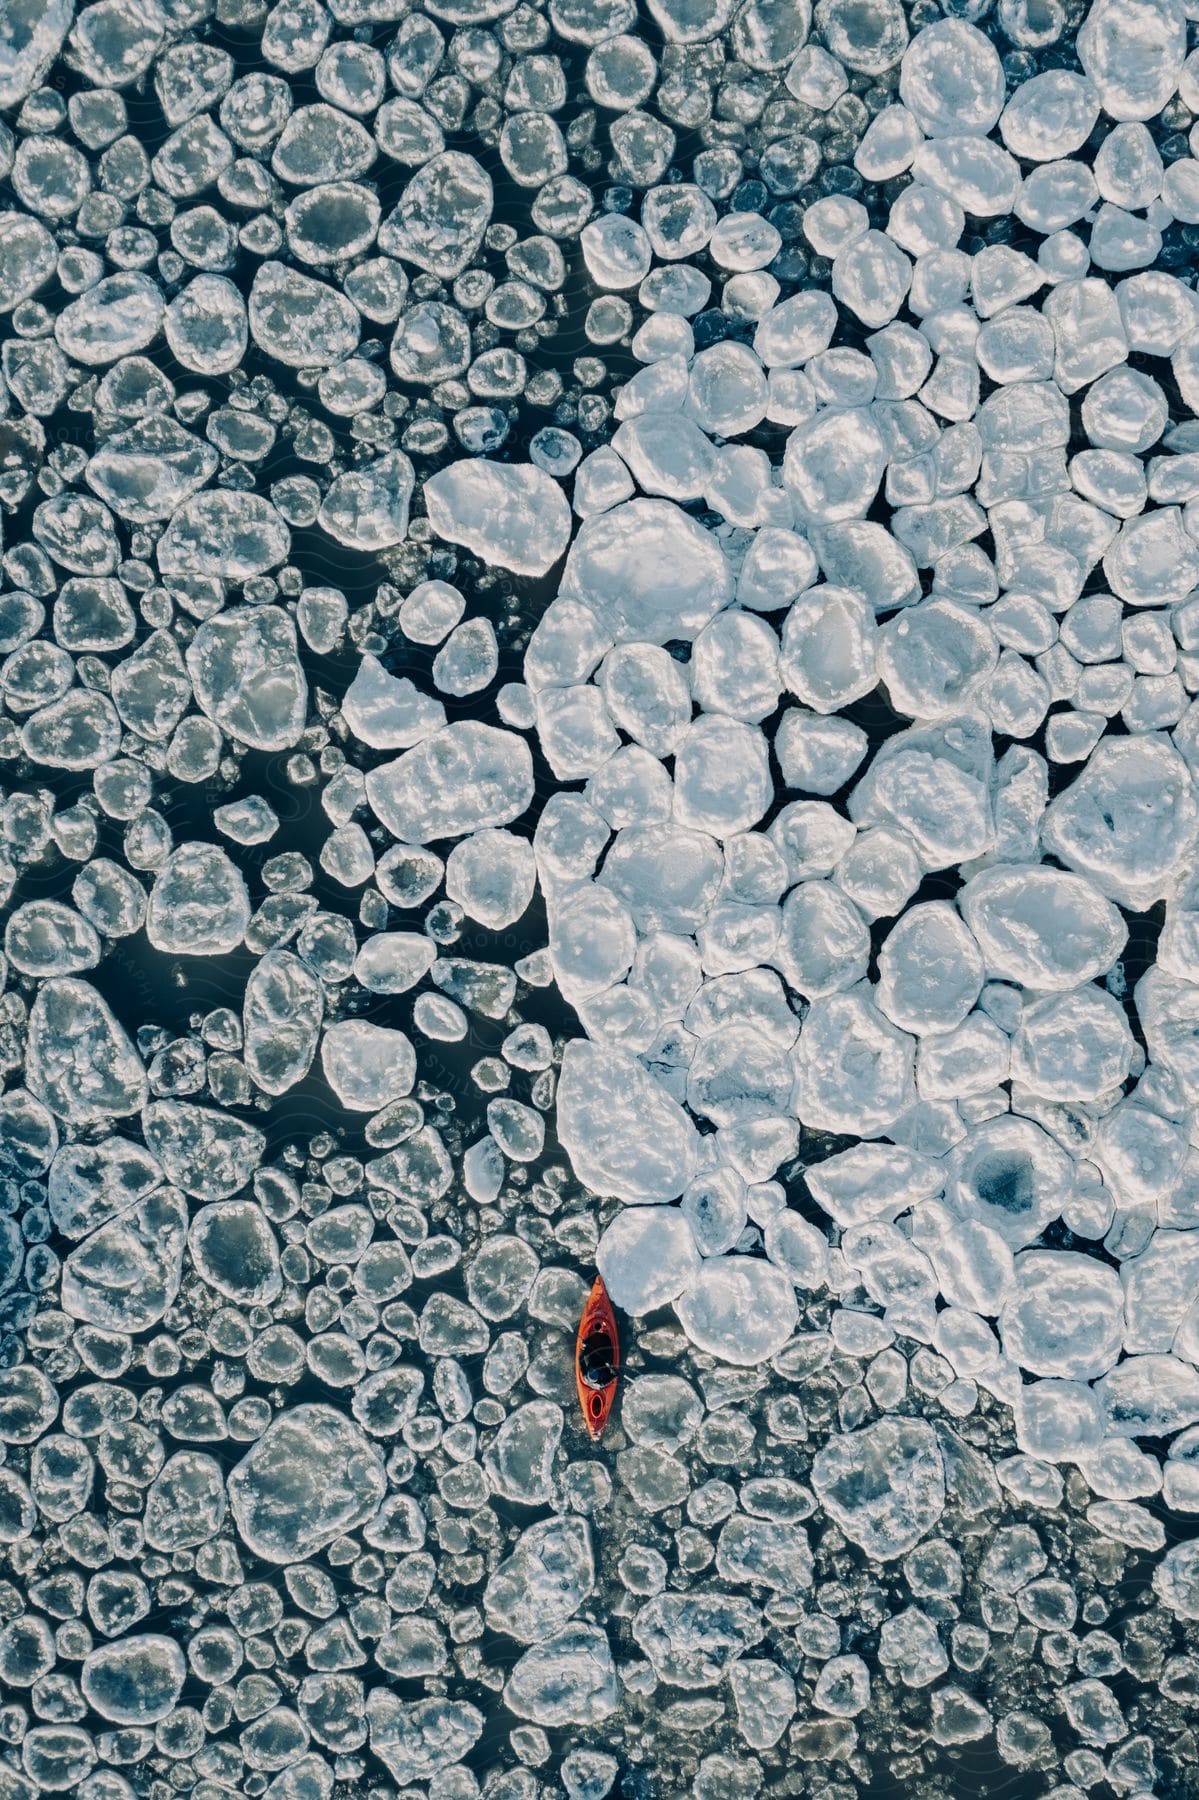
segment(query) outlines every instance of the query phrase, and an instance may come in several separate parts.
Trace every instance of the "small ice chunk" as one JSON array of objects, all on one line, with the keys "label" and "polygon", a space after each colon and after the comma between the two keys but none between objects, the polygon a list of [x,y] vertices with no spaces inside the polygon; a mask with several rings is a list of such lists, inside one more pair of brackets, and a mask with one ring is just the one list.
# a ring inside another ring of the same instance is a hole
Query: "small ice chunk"
[{"label": "small ice chunk", "polygon": [[1077,54],[1084,71],[1097,90],[1104,111],[1118,121],[1148,121],[1161,112],[1177,90],[1187,50],[1186,13],[1179,0],[1095,0],[1077,36]]},{"label": "small ice chunk", "polygon": [[0,43],[0,108],[15,108],[41,81],[58,55],[74,16],[72,0],[49,0],[48,4],[35,7],[19,4],[12,6],[5,22],[4,35]]},{"label": "small ice chunk", "polygon": [[766,377],[757,356],[744,345],[726,339],[695,356],[690,370],[688,407],[704,432],[726,439],[749,431],[760,424],[766,413],[767,393]]},{"label": "small ice chunk", "polygon": [[464,546],[484,561],[529,576],[545,575],[562,556],[570,540],[571,522],[570,508],[559,484],[533,464],[502,464],[480,459],[467,459],[451,464],[428,478],[423,491],[430,521],[440,537]]},{"label": "small ice chunk", "polygon": [[637,1614],[631,1626],[633,1638],[648,1659],[658,1679],[686,1689],[716,1687],[726,1669],[740,1654],[760,1641],[764,1629],[759,1607],[746,1597],[721,1591],[696,1590],[684,1594],[665,1592],[651,1599]]},{"label": "small ice chunk", "polygon": [[584,881],[557,899],[551,910],[549,948],[556,979],[565,999],[576,1005],[600,995],[625,977],[632,965],[638,940],[630,907],[609,887]]},{"label": "small ice chunk", "polygon": [[706,833],[681,829],[670,822],[629,827],[619,832],[605,862],[601,880],[626,904],[639,930],[645,932],[657,930],[692,932],[706,920],[722,878],[723,861],[718,843]]},{"label": "small ice chunk", "polygon": [[1013,1289],[1015,1280],[1013,1252],[1004,1237],[994,1228],[973,1218],[957,1219],[944,1206],[923,1207],[913,1218],[913,1236],[933,1261],[942,1295],[953,1305],[990,1319],[996,1317]]},{"label": "small ice chunk", "polygon": [[1084,1383],[1050,1378],[1024,1384],[1018,1388],[1014,1409],[1017,1444],[1021,1452],[1046,1463],[1073,1462],[1098,1448],[1104,1437],[1104,1408],[1096,1392]]},{"label": "small ice chunk", "polygon": [[825,717],[791,707],[781,716],[774,740],[774,752],[786,787],[824,796],[835,794],[851,777],[865,756],[868,745],[867,734],[850,720],[835,716]]},{"label": "small ice chunk", "polygon": [[753,342],[754,352],[768,368],[786,368],[797,367],[828,347],[836,329],[837,317],[835,304],[828,295],[818,291],[797,293],[771,308],[762,318],[757,327]]},{"label": "small ice chunk", "polygon": [[615,433],[612,447],[628,465],[643,492],[679,501],[693,501],[704,495],[713,474],[714,461],[711,443],[695,423],[682,415],[647,411],[623,422]]},{"label": "small ice chunk", "polygon": [[769,838],[784,861],[789,879],[793,883],[809,878],[830,874],[842,860],[854,839],[854,827],[834,807],[823,801],[795,801],[784,806],[769,828]]},{"label": "small ice chunk", "polygon": [[[1095,278],[1061,280],[1044,302],[1043,312],[1053,327],[1055,339],[1055,381],[1063,394],[1072,395],[1127,359],[1128,341],[1115,296],[1105,282]],[[1071,198],[1069,213],[1080,218],[1090,203],[1091,193],[1080,191]]]},{"label": "small ice chunk", "polygon": [[612,1194],[632,1204],[677,1199],[696,1172],[699,1152],[699,1137],[685,1112],[635,1059],[619,1049],[603,1049],[581,1039],[566,1045],[558,1089],[558,1135],[579,1180],[599,1194]]},{"label": "small ice chunk", "polygon": [[717,538],[668,499],[636,499],[586,521],[572,546],[563,577],[562,591],[587,602],[607,626],[617,643],[689,641],[732,599],[733,575]]},{"label": "small ice chunk", "polygon": [[[101,366],[116,362],[149,346],[159,334],[165,309],[163,296],[156,282],[140,271],[122,271],[97,282],[59,312],[54,328],[55,339],[65,355],[88,366]],[[45,277],[30,279],[41,265],[42,243],[30,234],[18,233],[10,227],[3,239],[6,251],[25,263],[25,269],[6,277],[6,288],[14,285],[32,291]]]},{"label": "small ice chunk", "polygon": [[1011,1062],[1009,1039],[1003,1030],[981,1011],[971,1013],[959,1026],[949,1032],[927,1036],[921,1041],[917,1066],[917,1085],[922,1098],[930,1100],[953,1100],[988,1093],[1009,1079]]},{"label": "small ice chunk", "polygon": [[513,1550],[488,1578],[483,1597],[484,1612],[490,1627],[525,1643],[543,1641],[562,1627],[578,1610],[595,1586],[595,1572],[590,1531],[585,1519],[568,1516],[540,1521],[523,1531]]},{"label": "small ice chunk", "polygon": [[870,954],[870,936],[861,914],[840,889],[828,882],[814,881],[799,884],[789,893],[783,909],[782,932],[776,958],[790,985],[807,999],[822,997],[854,985],[866,975]]},{"label": "small ice chunk", "polygon": [[878,1560],[891,1561],[909,1552],[942,1516],[946,1496],[944,1464],[935,1432],[926,1420],[915,1418],[885,1418],[861,1430],[835,1436],[817,1453],[812,1466],[812,1486],[825,1507],[850,1540]]},{"label": "small ice chunk", "polygon": [[984,978],[984,958],[976,942],[952,906],[943,900],[912,907],[891,930],[879,953],[878,1006],[895,1025],[918,1036],[951,1030],[965,1019],[977,1000]]},{"label": "small ice chunk", "polygon": [[653,259],[650,241],[643,226],[619,212],[609,212],[587,223],[580,234],[580,245],[588,273],[597,286],[608,291],[621,291],[637,286],[648,273]]},{"label": "small ice chunk", "polygon": [[1049,1100],[1092,1101],[1120,1087],[1130,1071],[1134,1053],[1134,1043],[1123,1007],[1110,995],[1090,985],[1070,994],[1048,997],[1027,1007],[1012,1042],[1011,1077],[1038,1095]]},{"label": "small ice chunk", "polygon": [[183,844],[164,861],[156,876],[147,907],[146,931],[154,948],[175,955],[204,956],[227,954],[241,943],[252,914],[244,878],[225,852],[215,846],[197,842]]},{"label": "small ice chunk", "polygon": [[751,613],[731,609],[719,614],[701,633],[693,645],[690,666],[693,694],[703,710],[724,713],[749,723],[758,723],[777,708],[781,683],[778,668],[779,640],[766,622]]},{"label": "small ice chunk", "polygon": [[398,205],[381,227],[378,246],[384,251],[447,282],[460,274],[479,249],[493,210],[493,189],[490,177],[472,155],[452,150],[433,155],[409,180]]},{"label": "small ice chunk", "polygon": [[29,1014],[26,1077],[30,1091],[60,1118],[74,1125],[89,1125],[135,1113],[145,1102],[148,1087],[140,1058],[106,1001],[88,982],[65,976],[48,979],[38,989]]},{"label": "small ice chunk", "polygon": [[889,235],[872,229],[839,252],[833,260],[832,289],[837,299],[865,325],[875,331],[887,326],[895,319],[911,287],[912,265],[908,258]]},{"label": "small ice chunk", "polygon": [[613,450],[605,445],[587,454],[576,469],[573,496],[573,508],[581,519],[589,518],[631,498],[634,491],[633,482],[624,464]]},{"label": "small ice chunk", "polygon": [[729,1676],[740,1733],[753,1750],[769,1749],[779,1742],[790,1724],[796,1709],[796,1692],[793,1678],[775,1663],[767,1660],[740,1658],[730,1667]]},{"label": "small ice chunk", "polygon": [[1190,1621],[1199,1620],[1199,1539],[1192,1538],[1172,1547],[1160,1561],[1153,1572],[1153,1588],[1159,1599],[1176,1617]]},{"label": "small ice chunk", "polygon": [[949,1661],[933,1620],[918,1608],[910,1606],[883,1621],[879,1641],[879,1661],[892,1677],[913,1688],[926,1687],[946,1673]]},{"label": "small ice chunk", "polygon": [[972,703],[973,696],[995,669],[999,648],[989,627],[970,610],[950,600],[929,600],[891,620],[879,634],[878,669],[894,710],[914,719],[929,720],[955,715]]},{"label": "small ice chunk", "polygon": [[836,865],[835,876],[838,883],[868,919],[896,916],[919,886],[924,870],[911,835],[897,827],[882,825],[858,833]]},{"label": "small ice chunk", "polygon": [[512,1316],[523,1303],[533,1286],[540,1268],[535,1252],[520,1238],[500,1234],[487,1239],[469,1265],[466,1278],[467,1292],[471,1305],[486,1319],[496,1321]]},{"label": "small ice chunk", "polygon": [[410,1093],[415,1077],[417,1061],[405,1032],[360,1020],[349,1020],[328,1026],[321,1048],[322,1069],[340,1104],[354,1111],[375,1112]]},{"label": "small ice chunk", "polygon": [[465,607],[463,596],[456,587],[444,581],[428,580],[413,588],[401,605],[399,615],[402,631],[411,641],[427,645],[438,644],[459,623]]},{"label": "small ice chunk", "polygon": [[1163,507],[1125,522],[1103,558],[1103,569],[1114,594],[1131,605],[1155,606],[1184,600],[1199,581],[1199,546],[1185,528],[1178,507]]},{"label": "small ice chunk", "polygon": [[910,603],[918,598],[920,583],[912,553],[876,521],[858,519],[822,526],[815,535],[825,577],[831,585],[852,589],[865,597],[876,615]]},{"label": "small ice chunk", "polygon": [[370,554],[401,543],[406,535],[415,473],[409,458],[397,449],[366,466],[347,471],[335,479],[325,495],[317,519],[322,528],[339,543]]},{"label": "small ice chunk", "polygon": [[26,214],[5,210],[0,212],[0,248],[3,271],[0,275],[0,312],[9,312],[47,281],[54,272],[58,252],[54,239],[44,225]]},{"label": "small ice chunk", "polygon": [[931,1201],[941,1192],[944,1176],[937,1162],[913,1149],[886,1144],[863,1143],[835,1154],[805,1169],[807,1187],[820,1206],[843,1228],[880,1218],[894,1218],[903,1212]]},{"label": "small ice chunk", "polygon": [[922,130],[913,115],[901,104],[890,104],[872,118],[855,151],[854,166],[865,179],[872,182],[885,181],[906,173],[923,138]]},{"label": "small ice chunk", "polygon": [[904,54],[900,72],[899,90],[902,102],[926,134],[933,137],[961,133],[985,136],[998,121],[1007,96],[1002,65],[992,41],[974,26],[958,19],[938,20],[917,32]]},{"label": "small ice chunk", "polygon": [[666,651],[650,644],[628,644],[617,647],[605,658],[600,674],[600,683],[610,715],[619,728],[658,758],[674,753],[691,718],[691,696],[683,669]]},{"label": "small ice chunk", "polygon": [[218,490],[195,495],[177,507],[157,546],[158,565],[165,575],[216,576],[240,581],[262,573],[285,560],[290,544],[290,534],[276,508],[267,500],[255,494]]},{"label": "small ice chunk", "polygon": [[793,1596],[813,1584],[813,1563],[806,1531],[793,1521],[735,1513],[722,1527],[716,1546],[716,1571],[725,1581],[739,1583],[753,1581],[781,1595]]},{"label": "small ice chunk", "polygon": [[260,796],[246,796],[245,798],[215,809],[213,817],[218,830],[235,842],[245,845],[252,845],[268,842],[279,828],[279,819],[273,808]]},{"label": "small ice chunk", "polygon": [[798,1116],[809,1129],[850,1133],[859,1137],[879,1136],[892,1126],[915,1097],[912,1074],[914,1041],[887,1021],[861,989],[813,1001],[802,1030],[796,1059]]},{"label": "small ice chunk", "polygon": [[1070,1200],[1073,1187],[1073,1166],[1066,1152],[1031,1119],[1001,1115],[977,1126],[950,1152],[946,1180],[946,1202],[963,1219],[976,1220],[994,1229],[1015,1250],[1034,1241]]},{"label": "small ice chunk", "polygon": [[188,1247],[193,1265],[203,1282],[216,1293],[237,1304],[268,1306],[279,1297],[283,1284],[276,1238],[260,1206],[248,1196],[202,1206],[193,1216],[188,1233]]},{"label": "small ice chunk", "polygon": [[360,337],[360,315],[343,293],[278,261],[268,260],[259,266],[248,299],[249,329],[254,342],[266,355],[290,368],[324,367],[338,362],[356,348]]},{"label": "small ice chunk", "polygon": [[366,797],[377,817],[402,842],[421,844],[440,838],[457,837],[485,827],[504,825],[523,814],[533,795],[532,757],[525,740],[512,732],[471,721],[453,722],[397,759],[372,769],[366,777]]},{"label": "small ice chunk", "polygon": [[1015,1258],[1015,1286],[998,1315],[1004,1351],[1025,1370],[1035,1375],[1070,1380],[1088,1380],[1104,1375],[1117,1362],[1122,1346],[1124,1327],[1123,1294],[1118,1276],[1110,1267],[1087,1256],[1063,1250],[1041,1251],[1029,1250]]},{"label": "small ice chunk", "polygon": [[1129,1438],[1157,1438],[1169,1436],[1199,1421],[1199,1370],[1172,1354],[1128,1356],[1097,1383],[1094,1392],[1101,1405],[1108,1435]]},{"label": "small ice chunk", "polygon": [[163,1172],[153,1155],[138,1144],[114,1135],[89,1145],[75,1144],[61,1146],[51,1163],[47,1180],[47,1199],[51,1218],[59,1232],[71,1239],[81,1238],[161,1185]]},{"label": "small ice chunk", "polygon": [[1154,1204],[1167,1196],[1179,1181],[1186,1152],[1186,1137],[1180,1127],[1130,1096],[1121,1102],[1103,1118],[1091,1152],[1104,1173],[1106,1183],[1122,1204],[1131,1207]]},{"label": "small ice chunk", "polygon": [[528,1649],[516,1662],[504,1688],[504,1704],[518,1716],[547,1726],[594,1725],[615,1711],[618,1703],[617,1672],[606,1635],[595,1625],[569,1624],[549,1639]]},{"label": "small ice chunk", "polygon": [[785,1273],[795,1286],[808,1292],[816,1291],[827,1284],[829,1276],[829,1248],[823,1233],[808,1221],[784,1206],[775,1212],[765,1225],[764,1245],[768,1259]]},{"label": "small ice chunk", "polygon": [[685,730],[675,753],[674,817],[680,826],[723,838],[751,829],[763,817],[770,805],[772,786],[766,740],[760,729],[715,713],[699,715]]},{"label": "small ice chunk", "polygon": [[87,1654],[80,1672],[80,1685],[84,1698],[100,1717],[116,1725],[144,1727],[166,1717],[173,1710],[183,1688],[187,1672],[183,1651],[174,1638],[155,1634],[126,1636],[101,1645]]},{"label": "small ice chunk", "polygon": [[768,1119],[789,1112],[793,1079],[791,1061],[781,1048],[751,1024],[728,1023],[718,1027],[702,1039],[689,1064],[686,1101],[691,1110],[719,1125],[730,1126],[753,1119]]},{"label": "small ice chunk", "polygon": [[[257,750],[281,750],[295,745],[304,729],[309,688],[297,655],[295,625],[288,614],[275,606],[233,609],[208,619],[200,626],[185,656],[199,706],[224,732]],[[236,522],[230,520],[224,529],[232,536]]]},{"label": "small ice chunk", "polygon": [[1199,1267],[1199,1232],[1158,1230],[1143,1253],[1124,1261],[1120,1272],[1125,1291],[1125,1308],[1128,1323],[1124,1343],[1129,1352],[1169,1352],[1182,1323],[1189,1319]]},{"label": "small ice chunk", "polygon": [[305,589],[297,606],[297,623],[306,644],[318,654],[329,654],[336,648],[341,638],[348,615],[348,604],[343,593],[338,588],[318,586]]},{"label": "small ice chunk", "polygon": [[1089,878],[1046,866],[1008,865],[985,870],[969,879],[957,898],[959,906],[985,957],[987,975],[1042,992],[1064,992],[1108,972],[1123,948],[1128,931],[1118,911]]},{"label": "small ice chunk", "polygon": [[717,223],[709,243],[709,253],[719,267],[741,272],[763,269],[774,260],[782,245],[781,235],[775,226],[757,212],[727,212]]},{"label": "small ice chunk", "polygon": [[1013,91],[999,122],[1000,132],[1009,151],[1024,160],[1042,162],[1073,155],[1085,144],[1100,112],[1100,99],[1089,81],[1071,70],[1050,69],[1023,82]]},{"label": "small ice chunk", "polygon": [[100,959],[100,939],[94,928],[74,909],[52,900],[31,900],[18,907],[11,915],[5,930],[4,949],[11,965],[20,973],[41,978],[79,974],[96,965]]},{"label": "small ice chunk", "polygon": [[355,737],[374,749],[408,749],[438,731],[445,723],[445,707],[440,701],[424,693],[407,677],[396,677],[387,672],[377,657],[369,653],[364,656],[342,702],[342,715]]},{"label": "small ice chunk", "polygon": [[792,605],[783,626],[779,670],[788,689],[816,712],[830,715],[871,691],[877,684],[877,632],[873,611],[862,594],[851,589],[828,584],[809,588]]},{"label": "small ice chunk", "polygon": [[562,1436],[563,1416],[561,1408],[550,1400],[534,1399],[516,1408],[503,1423],[484,1457],[484,1465],[491,1491],[523,1505],[542,1505],[550,1499],[554,1459]]},{"label": "small ice chunk", "polygon": [[261,959],[247,982],[243,1012],[243,1027],[246,1065],[255,1083],[267,1094],[281,1095],[306,1076],[316,1050],[324,1009],[324,993],[321,981],[299,958],[284,950],[273,950]]},{"label": "small ice chunk", "polygon": [[593,875],[600,855],[610,842],[611,830],[606,820],[580,794],[559,792],[550,796],[538,821],[534,836],[534,848],[541,884],[549,897],[562,892]]},{"label": "small ice chunk", "polygon": [[228,1476],[229,1501],[239,1533],[252,1553],[273,1564],[301,1562],[368,1519],[387,1492],[382,1456],[359,1427],[329,1405],[300,1405],[278,1416]]},{"label": "small ice chunk", "polygon": [[457,844],[447,859],[445,877],[447,896],[461,905],[467,914],[493,930],[503,930],[522,916],[532,898],[536,882],[536,870],[532,844],[505,830],[481,830]]},{"label": "small ice chunk", "polygon": [[873,501],[888,461],[888,449],[873,415],[861,408],[819,412],[809,424],[797,426],[788,438],[783,462],[783,479],[794,498],[799,519],[815,526],[864,517]]},{"label": "small ice chunk", "polygon": [[[483,1713],[470,1703],[441,1696],[402,1702],[386,1684],[372,1688],[364,1709],[370,1735],[370,1747],[398,1786],[406,1788],[417,1782],[424,1783],[459,1764],[481,1738],[485,1722]],[[292,1800],[292,1789],[283,1791]],[[307,1800],[307,1788],[300,1793]]]},{"label": "small ice chunk", "polygon": [[1147,911],[1158,899],[1169,898],[1190,860],[1199,824],[1199,814],[1187,765],[1164,736],[1105,738],[1092,753],[1082,774],[1047,808],[1042,825],[1042,842],[1069,867],[1086,876],[1103,894],[1137,912]]},{"label": "small ice chunk", "polygon": [[751,1366],[768,1360],[780,1350],[796,1326],[798,1311],[794,1287],[788,1277],[770,1263],[736,1255],[708,1259],[674,1307],[690,1340],[703,1351],[740,1366]]},{"label": "small ice chunk", "polygon": [[737,598],[740,605],[758,612],[774,612],[785,607],[816,579],[819,568],[815,553],[805,538],[793,531],[767,525],[755,533],[742,564],[737,583]]},{"label": "small ice chunk", "polygon": [[674,1301],[685,1291],[699,1271],[701,1261],[689,1223],[680,1210],[666,1206],[630,1208],[618,1214],[604,1231],[596,1251],[596,1264],[614,1305],[633,1316],[640,1316]]},{"label": "small ice chunk", "polygon": [[160,1322],[177,1295],[182,1281],[187,1234],[186,1204],[176,1189],[163,1186],[97,1229],[65,1257],[62,1272],[62,1308],[69,1316],[101,1331],[128,1334],[143,1332]]},{"label": "small ice chunk", "polygon": [[142,1123],[147,1145],[159,1159],[168,1179],[189,1195],[207,1200],[227,1198],[242,1189],[262,1163],[265,1144],[263,1133],[229,1113],[176,1101],[155,1101],[143,1112]]},{"label": "small ice chunk", "polygon": [[353,962],[354,978],[370,992],[388,994],[405,992],[421,980],[437,960],[437,947],[424,933],[396,931],[373,934],[364,940]]}]

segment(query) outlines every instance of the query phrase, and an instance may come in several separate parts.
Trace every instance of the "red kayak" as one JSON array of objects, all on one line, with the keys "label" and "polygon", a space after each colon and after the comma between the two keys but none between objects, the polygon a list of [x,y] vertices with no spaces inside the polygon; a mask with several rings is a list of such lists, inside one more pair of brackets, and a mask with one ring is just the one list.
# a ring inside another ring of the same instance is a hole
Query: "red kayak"
[{"label": "red kayak", "polygon": [[620,1352],[616,1317],[602,1278],[597,1276],[590,1293],[579,1326],[576,1345],[576,1383],[579,1401],[587,1429],[592,1440],[598,1440],[606,1425],[614,1400],[618,1383]]}]

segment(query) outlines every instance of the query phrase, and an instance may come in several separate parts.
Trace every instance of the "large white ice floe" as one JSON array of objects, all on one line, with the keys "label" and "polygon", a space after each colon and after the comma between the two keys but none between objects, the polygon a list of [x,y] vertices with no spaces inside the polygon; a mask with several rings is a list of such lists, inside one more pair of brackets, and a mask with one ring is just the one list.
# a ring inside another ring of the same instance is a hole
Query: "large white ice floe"
[{"label": "large white ice floe", "polygon": [[430,519],[441,537],[465,546],[489,563],[496,563],[527,576],[544,575],[563,554],[569,541],[570,513],[560,487],[538,467],[463,461],[444,469],[426,482],[424,492]]},{"label": "large white ice floe", "polygon": [[624,1052],[576,1040],[566,1047],[558,1090],[558,1133],[587,1185],[630,1202],[647,1203],[671,1201],[680,1195],[697,1167],[699,1136],[684,1111],[636,1060]]},{"label": "large white ice floe", "polygon": [[514,733],[471,721],[447,724],[393,762],[378,765],[367,777],[366,796],[379,819],[400,842],[417,844],[466,834],[486,826],[501,826],[521,816],[533,795],[532,759],[526,741]]}]

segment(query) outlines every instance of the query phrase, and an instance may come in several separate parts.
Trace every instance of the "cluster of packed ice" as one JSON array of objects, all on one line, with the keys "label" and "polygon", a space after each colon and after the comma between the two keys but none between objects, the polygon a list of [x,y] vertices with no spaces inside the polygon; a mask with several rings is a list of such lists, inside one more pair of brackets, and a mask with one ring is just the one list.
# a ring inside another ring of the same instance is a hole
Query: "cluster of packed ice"
[{"label": "cluster of packed ice", "polygon": [[[835,193],[806,208],[802,234],[830,266],[830,289],[785,293],[770,270],[781,237],[759,212],[718,213],[694,183],[650,188],[638,222],[614,212],[585,226],[580,245],[593,282],[641,303],[613,438],[580,461],[572,495],[579,528],[523,666],[541,752],[558,783],[533,838],[556,981],[588,1034],[565,1050],[557,1130],[581,1181],[632,1206],[606,1228],[598,1263],[616,1303],[637,1314],[671,1301],[696,1345],[738,1363],[768,1359],[795,1329],[796,1291],[825,1286],[947,1357],[963,1411],[980,1385],[1014,1405],[1025,1449],[1083,1465],[1199,1422],[1193,1285],[1181,1273],[1196,1222],[1193,898],[1196,754],[1194,376],[1199,310],[1191,285],[1153,265],[1172,222],[1191,221],[1189,155],[1165,164],[1145,121],[1199,92],[1181,12],[1098,5],[1077,38],[1077,68],[1048,70],[1008,92],[996,47],[974,24],[944,18],[914,35],[899,61],[899,98],[874,116],[854,163],[870,183],[909,174],[877,228],[861,199]],[[463,463],[430,512],[438,531],[503,565],[513,508],[492,505],[493,469]],[[801,1150],[801,1133],[863,1139],[805,1168],[807,1192],[837,1229],[831,1246],[773,1178]],[[1125,1005],[1127,921],[1165,902],[1160,945]],[[524,567],[548,568],[567,546],[566,519],[536,502]],[[967,221],[1016,215],[1029,248],[967,236]],[[693,264],[706,251],[728,328],[701,343],[710,279]],[[860,702],[877,690],[896,722],[880,740]],[[816,50],[799,52],[787,83],[804,82]]]},{"label": "cluster of packed ice", "polygon": [[[1197,1761],[1199,1541],[1183,1534],[1199,1505],[1199,796],[1199,174],[1199,54],[1184,0],[914,0],[646,0],[508,0],[12,0],[0,22],[0,569],[0,1072],[0,1796],[328,1800],[335,1790],[414,1800],[750,1798],[761,1789],[842,1800],[886,1775],[922,1793],[979,1748],[1069,1800],[1100,1786],[1142,1800]],[[595,1264],[628,1324],[621,1410],[598,1458],[573,1419],[572,1338]]]}]

